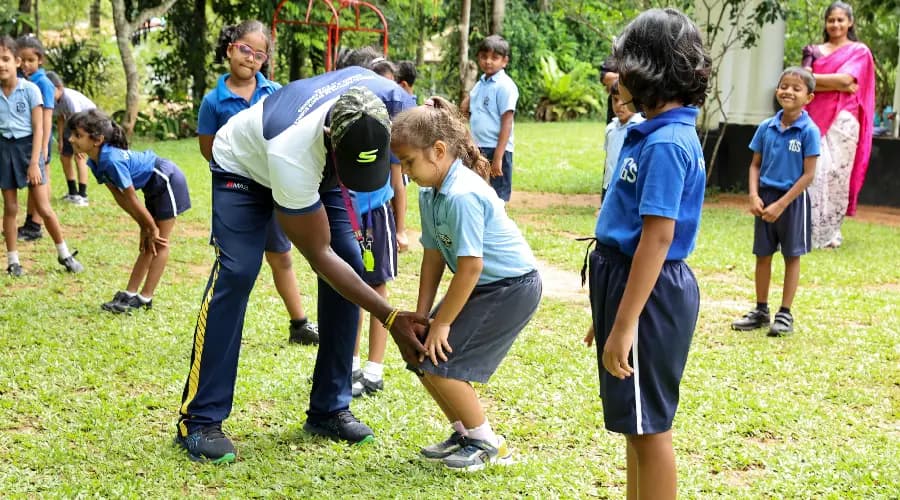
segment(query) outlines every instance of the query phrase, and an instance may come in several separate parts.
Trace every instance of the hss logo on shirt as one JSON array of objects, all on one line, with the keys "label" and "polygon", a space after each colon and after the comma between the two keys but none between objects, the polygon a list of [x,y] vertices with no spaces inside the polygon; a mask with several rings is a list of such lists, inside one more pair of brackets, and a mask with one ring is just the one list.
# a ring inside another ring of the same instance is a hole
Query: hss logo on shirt
[{"label": "hss logo on shirt", "polygon": [[620,179],[630,183],[635,183],[636,181],[638,166],[632,157],[627,157],[623,162],[620,174]]}]

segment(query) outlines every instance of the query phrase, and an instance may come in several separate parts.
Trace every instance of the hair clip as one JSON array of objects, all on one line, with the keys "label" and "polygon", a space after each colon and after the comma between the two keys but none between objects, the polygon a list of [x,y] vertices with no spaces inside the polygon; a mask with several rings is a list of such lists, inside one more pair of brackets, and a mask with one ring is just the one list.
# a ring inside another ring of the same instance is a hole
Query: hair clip
[{"label": "hair clip", "polygon": [[371,64],[373,64],[387,60],[383,57],[379,56],[374,58],[373,58],[370,63]]},{"label": "hair clip", "polygon": [[432,98],[428,98],[424,100],[423,105],[426,106],[430,107],[434,107],[435,102]]}]

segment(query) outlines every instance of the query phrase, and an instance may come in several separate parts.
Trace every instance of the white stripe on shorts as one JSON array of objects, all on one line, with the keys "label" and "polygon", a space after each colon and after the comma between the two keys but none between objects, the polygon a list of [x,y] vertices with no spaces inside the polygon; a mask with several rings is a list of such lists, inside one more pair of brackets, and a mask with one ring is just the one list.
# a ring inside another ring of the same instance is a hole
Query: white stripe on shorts
[{"label": "white stripe on shorts", "polygon": [[[380,206],[383,213],[384,228],[385,236],[389,243],[389,249],[398,248],[397,242],[391,240],[396,240],[396,234],[391,232],[389,225],[388,213],[388,202]],[[398,273],[396,271],[397,267],[394,258],[393,251],[389,251],[387,257],[389,260],[391,277],[396,278]]]},{"label": "white stripe on shorts", "polygon": [[640,380],[640,369],[638,345],[638,339],[639,327],[635,327],[634,339],[632,347],[633,369],[633,378],[635,403],[636,431],[637,435],[642,435],[644,432],[642,422],[643,418],[642,411],[642,404]]},{"label": "white stripe on shorts", "polygon": [[166,189],[168,193],[172,206],[174,215],[177,216],[178,212],[177,206],[173,190],[172,189],[169,177],[162,172],[158,169],[154,167],[154,172],[162,178],[166,183]]}]

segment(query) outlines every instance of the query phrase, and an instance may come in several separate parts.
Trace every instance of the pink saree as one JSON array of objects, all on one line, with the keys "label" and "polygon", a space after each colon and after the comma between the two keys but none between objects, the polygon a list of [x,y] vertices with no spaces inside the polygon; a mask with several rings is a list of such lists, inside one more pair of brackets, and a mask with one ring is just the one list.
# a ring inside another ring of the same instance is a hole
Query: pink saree
[{"label": "pink saree", "polygon": [[819,74],[845,73],[854,76],[857,82],[858,88],[856,93],[833,91],[816,92],[814,100],[805,108],[820,130],[823,137],[827,135],[840,112],[847,111],[859,122],[859,135],[849,181],[849,203],[846,210],[847,215],[855,214],[859,192],[863,184],[871,153],[874,110],[875,102],[875,83],[874,62],[870,51],[864,43],[855,42],[846,45],[825,56],[816,59],[813,63],[813,72]]}]

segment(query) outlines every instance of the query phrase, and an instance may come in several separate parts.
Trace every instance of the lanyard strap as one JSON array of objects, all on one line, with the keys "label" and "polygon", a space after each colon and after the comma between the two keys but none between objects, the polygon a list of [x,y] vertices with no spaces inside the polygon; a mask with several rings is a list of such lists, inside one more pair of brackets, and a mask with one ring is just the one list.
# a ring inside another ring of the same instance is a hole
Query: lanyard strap
[{"label": "lanyard strap", "polygon": [[[356,239],[362,248],[364,240],[358,218],[353,207],[349,192],[345,185],[340,180],[338,175],[338,181],[340,188],[343,201],[348,214],[353,232]],[[332,158],[335,168],[335,173],[337,176],[337,160],[336,155],[332,151]]]}]

